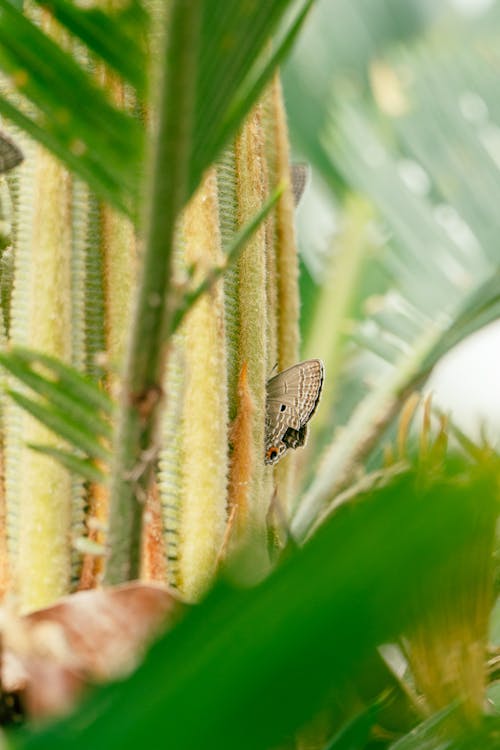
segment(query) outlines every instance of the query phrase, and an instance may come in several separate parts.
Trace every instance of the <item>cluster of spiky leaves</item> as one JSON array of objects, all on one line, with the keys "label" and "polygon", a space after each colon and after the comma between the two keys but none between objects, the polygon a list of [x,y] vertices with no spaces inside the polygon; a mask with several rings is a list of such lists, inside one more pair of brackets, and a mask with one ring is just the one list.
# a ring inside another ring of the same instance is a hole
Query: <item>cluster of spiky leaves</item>
[{"label": "cluster of spiky leaves", "polygon": [[[317,291],[321,296],[307,337],[306,354],[322,355],[331,374],[308,452],[317,462],[317,469],[293,522],[296,533],[305,533],[328,497],[349,485],[358,468],[377,452],[379,435],[391,421],[411,389],[422,384],[435,364],[460,340],[499,317],[499,256],[494,234],[494,211],[487,209],[499,174],[492,133],[497,131],[495,88],[485,68],[498,65],[492,31],[499,20],[492,9],[489,30],[478,21],[470,50],[462,44],[463,27],[455,18],[443,32],[444,45],[439,40],[419,41],[402,51],[391,49],[394,32],[391,12],[400,12],[384,3],[374,6],[367,21],[360,5],[352,11],[341,1],[335,13],[352,32],[353,45],[347,50],[339,37],[329,56],[321,56],[329,68],[322,77],[314,60],[299,51],[288,73],[291,79],[288,101],[296,140],[343,203],[342,224],[336,252],[332,252],[327,281]],[[333,24],[332,9],[323,3],[308,30],[319,46],[332,43],[322,38],[321,29]],[[354,341],[364,356],[353,361],[346,339]],[[339,276],[346,281],[332,306],[331,298]],[[419,24],[407,25],[399,19],[406,33],[419,30]],[[372,43],[368,48],[363,42],[366,29],[371,29]],[[478,179],[464,179],[465,164]],[[335,440],[335,430],[339,423],[344,426]],[[334,335],[328,330],[333,315]],[[415,4],[411,12],[418,16],[420,12]]]}]

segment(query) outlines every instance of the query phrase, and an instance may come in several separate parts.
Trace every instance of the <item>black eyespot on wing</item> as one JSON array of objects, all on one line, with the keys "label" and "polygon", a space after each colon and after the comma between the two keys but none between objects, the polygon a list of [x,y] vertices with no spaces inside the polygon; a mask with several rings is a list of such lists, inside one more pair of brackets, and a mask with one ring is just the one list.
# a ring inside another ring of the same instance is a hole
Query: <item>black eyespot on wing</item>
[{"label": "black eyespot on wing", "polygon": [[286,404],[281,404],[280,409],[281,412],[284,412],[286,409]]}]

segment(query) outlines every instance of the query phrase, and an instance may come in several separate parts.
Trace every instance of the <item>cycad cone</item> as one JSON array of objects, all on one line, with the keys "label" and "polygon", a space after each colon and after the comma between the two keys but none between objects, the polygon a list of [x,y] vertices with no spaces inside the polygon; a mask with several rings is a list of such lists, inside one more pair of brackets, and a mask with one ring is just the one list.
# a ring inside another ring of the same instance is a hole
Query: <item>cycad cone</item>
[{"label": "cycad cone", "polygon": [[[287,188],[270,218],[255,233],[225,276],[189,313],[173,343],[165,386],[167,402],[163,425],[164,448],[160,455],[159,487],[163,506],[169,582],[178,587],[188,600],[197,600],[210,584],[220,560],[229,557],[240,580],[255,582],[269,571],[268,516],[272,496],[282,504],[284,512],[289,499],[292,456],[276,472],[264,466],[265,384],[276,363],[282,369],[298,360],[298,264],[293,232],[293,197]],[[277,183],[289,181],[287,135],[279,82],[276,78],[261,102],[254,108],[235,140],[222,157],[216,172],[211,170],[184,213],[179,243],[183,254],[184,273],[194,265],[194,285],[224,259],[224,252],[240,228],[253,218]]]}]

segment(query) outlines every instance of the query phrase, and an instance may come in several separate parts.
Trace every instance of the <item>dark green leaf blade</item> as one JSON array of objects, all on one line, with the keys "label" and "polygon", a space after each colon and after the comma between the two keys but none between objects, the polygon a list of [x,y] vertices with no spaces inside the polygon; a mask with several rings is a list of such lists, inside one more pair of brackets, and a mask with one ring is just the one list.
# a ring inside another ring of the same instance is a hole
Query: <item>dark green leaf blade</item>
[{"label": "dark green leaf blade", "polygon": [[314,0],[307,0],[288,30],[276,43],[273,50],[260,73],[251,81],[250,85],[244,85],[236,97],[224,120],[218,139],[219,146],[215,148],[216,152],[227,141],[234,130],[234,124],[242,119],[256,100],[273,73],[288,55],[299,33]]},{"label": "dark green leaf blade", "polygon": [[380,709],[380,702],[376,702],[356,716],[339,731],[326,746],[323,750],[364,750],[368,742],[372,730],[377,720]]},{"label": "dark green leaf blade", "polygon": [[32,116],[28,116],[6,98],[0,96],[0,113],[53,153],[84,179],[100,196],[125,213],[131,213],[128,198],[124,193],[118,179],[110,173],[105,164],[100,163],[87,152],[82,154],[67,147],[67,136],[62,136],[55,130],[49,130]]},{"label": "dark green leaf blade", "polygon": [[104,92],[74,59],[74,58],[6,0],[0,0],[0,66],[17,84],[20,92],[34,104],[40,113],[36,116],[37,123],[56,137],[59,143],[59,153],[68,161],[72,155],[86,154],[89,162],[108,172],[108,182],[113,182],[116,187],[115,201],[129,206],[138,189],[140,155],[143,141],[143,129],[141,123],[126,112],[113,106]]},{"label": "dark green leaf blade", "polygon": [[[130,680],[98,690],[76,715],[29,737],[19,746],[28,750],[61,750],[65,747],[130,750],[168,736],[168,744],[179,750],[201,747],[211,750],[268,750],[310,717],[329,689],[340,688],[376,645],[393,639],[411,622],[414,626],[415,608],[407,606],[409,592],[431,585],[437,571],[466,555],[476,513],[475,498],[482,497],[492,527],[495,523],[496,471],[467,477],[457,465],[451,469],[461,475],[456,481],[442,480],[422,491],[415,476],[407,475],[335,515],[299,553],[285,561],[269,579],[250,591],[234,591],[220,585],[203,604],[192,609],[178,627],[159,641]],[[195,708],[197,721],[191,720]]]},{"label": "dark green leaf blade", "polygon": [[262,56],[267,54],[267,47],[271,38],[278,30],[290,8],[294,8],[295,15],[288,25],[288,32],[280,36],[280,43],[272,60],[276,63],[283,57],[296,35],[310,4],[309,0],[302,0],[298,5],[290,0],[271,0],[265,3],[251,2],[243,4],[238,0],[229,0],[222,4],[214,0],[206,0],[204,4],[195,113],[193,147],[190,169],[189,190],[191,194],[207,166],[213,162],[231,135],[235,133],[244,115],[255,101],[273,72],[272,66],[266,66]]},{"label": "dark green leaf blade", "polygon": [[148,23],[148,15],[139,1],[133,0],[125,11],[121,10],[106,13],[99,7],[81,7],[67,0],[35,0],[42,6],[50,10],[58,21],[70,32],[77,37],[101,60],[105,62],[143,95],[145,91],[146,81],[146,56],[143,42]]}]

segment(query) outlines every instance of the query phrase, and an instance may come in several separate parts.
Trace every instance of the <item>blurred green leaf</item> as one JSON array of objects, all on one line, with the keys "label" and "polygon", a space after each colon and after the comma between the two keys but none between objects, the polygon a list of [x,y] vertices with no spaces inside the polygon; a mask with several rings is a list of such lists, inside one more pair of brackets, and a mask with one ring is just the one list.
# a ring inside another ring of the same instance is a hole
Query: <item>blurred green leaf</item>
[{"label": "blurred green leaf", "polygon": [[390,745],[390,750],[451,750],[452,746],[452,740],[448,737],[442,731],[450,717],[456,710],[457,706],[449,706],[433,715],[429,718],[422,722],[407,735]]},{"label": "blurred green leaf", "polygon": [[[143,178],[141,163],[144,143],[144,125],[128,112],[113,105],[91,75],[67,52],[6,0],[0,0],[0,66],[16,83],[21,94],[35,109],[5,94],[0,97],[0,112],[50,149],[88,182],[98,194],[137,219],[140,212],[137,199]],[[194,99],[194,122],[191,137],[188,198],[196,187],[203,173],[233,134],[297,35],[312,0],[271,0],[265,4],[230,0],[222,4],[212,0],[200,1],[202,23],[195,53],[198,63]],[[88,46],[95,59],[107,63],[134,85],[139,96],[144,92],[144,74],[149,68],[141,41],[147,19],[139,3],[133,3],[128,12],[106,13],[99,9],[82,9],[64,0],[44,1],[39,4],[50,6],[61,23]],[[277,36],[274,50],[269,45],[273,34]],[[132,20],[140,20],[139,34]]]},{"label": "blurred green leaf", "polygon": [[[494,136],[500,125],[500,110],[496,95],[496,81],[500,66],[500,56],[494,43],[486,37],[473,37],[474,49],[462,46],[462,34],[450,27],[446,45],[432,39],[393,53],[372,52],[370,70],[365,72],[371,87],[357,79],[349,86],[335,78],[331,82],[329,118],[318,135],[323,148],[322,171],[330,174],[329,185],[339,173],[350,190],[368,198],[378,211],[379,246],[378,262],[393,285],[381,297],[369,299],[362,319],[351,325],[351,340],[362,354],[358,374],[361,380],[369,379],[370,391],[356,405],[341,433],[322,434],[324,453],[313,440],[309,454],[319,458],[310,487],[295,515],[294,526],[300,537],[331,494],[344,487],[379,444],[380,437],[410,391],[422,384],[434,365],[447,351],[472,333],[500,316],[500,254],[497,239],[497,207],[500,201],[498,156]],[[328,376],[340,384],[341,361]],[[343,360],[352,355],[352,348],[343,347]],[[353,390],[352,377],[345,380],[347,390]],[[337,284],[352,282],[347,278],[337,280]],[[331,348],[335,348],[337,339],[332,335]],[[337,398],[350,401],[341,391]],[[337,298],[348,292],[337,289]]]},{"label": "blurred green leaf", "polygon": [[411,733],[390,745],[389,750],[495,750],[499,747],[500,733],[500,718],[485,716],[477,727],[472,727],[460,737],[451,737],[446,735],[446,723],[457,707],[451,706],[432,716],[417,726]]},{"label": "blurred green leaf", "polygon": [[[143,134],[143,125],[127,113],[113,106],[104,92],[74,58],[6,0],[0,0],[0,66],[18,85],[21,92],[40,112],[34,120],[59,142],[59,154],[78,155],[88,167],[87,174],[93,174],[96,188],[102,190],[108,186],[106,193],[112,188],[119,206],[123,207],[136,193]],[[23,117],[16,117],[16,125],[23,126]],[[18,110],[22,113],[22,108],[10,102]]]},{"label": "blurred green leaf", "polygon": [[168,737],[168,744],[180,750],[196,747],[218,750],[267,750],[309,719],[328,690],[341,687],[377,644],[390,641],[415,618],[415,609],[407,606],[409,592],[431,586],[436,572],[466,558],[477,509],[475,498],[482,498],[481,513],[490,513],[490,524],[494,524],[496,513],[496,472],[484,468],[474,472],[457,463],[450,466],[450,478],[442,477],[432,486],[423,486],[412,473],[344,508],[328,521],[303,549],[286,560],[268,579],[252,590],[235,591],[220,583],[201,605],[189,611],[181,623],[155,644],[139,668],[128,680],[95,691],[76,714],[36,733],[17,737],[17,748],[58,750],[64,747],[126,750],[157,743],[159,737]]},{"label": "blurred green leaf", "polygon": [[51,11],[55,18],[73,35],[82,41],[89,51],[94,53],[97,59],[103,61],[119,74],[123,79],[132,85],[142,98],[146,92],[146,75],[147,71],[145,63],[146,35],[148,24],[148,15],[140,0],[132,0],[125,5],[116,9],[110,6],[108,12],[104,12],[99,6],[89,7],[80,6],[68,0],[35,0],[38,4]]},{"label": "blurred green leaf", "polygon": [[346,186],[345,179],[331,162],[317,134],[323,131],[327,114],[325,103],[331,96],[332,86],[342,84],[348,88],[357,87],[365,95],[369,95],[368,68],[371,61],[393,45],[409,44],[426,30],[434,17],[439,11],[436,4],[407,0],[403,6],[396,0],[335,0],[318,0],[293,53],[283,68],[283,81],[289,117],[292,143],[300,154],[304,155],[332,188],[344,190]]},{"label": "blurred green leaf", "polygon": [[364,750],[368,742],[373,728],[376,723],[380,709],[380,702],[378,701],[371,705],[364,711],[359,714],[337,733],[323,750]]},{"label": "blurred green leaf", "polygon": [[300,259],[299,272],[300,295],[301,305],[301,315],[300,319],[302,339],[307,338],[310,329],[312,325],[314,306],[319,291],[319,287],[310,273],[306,264]]}]

